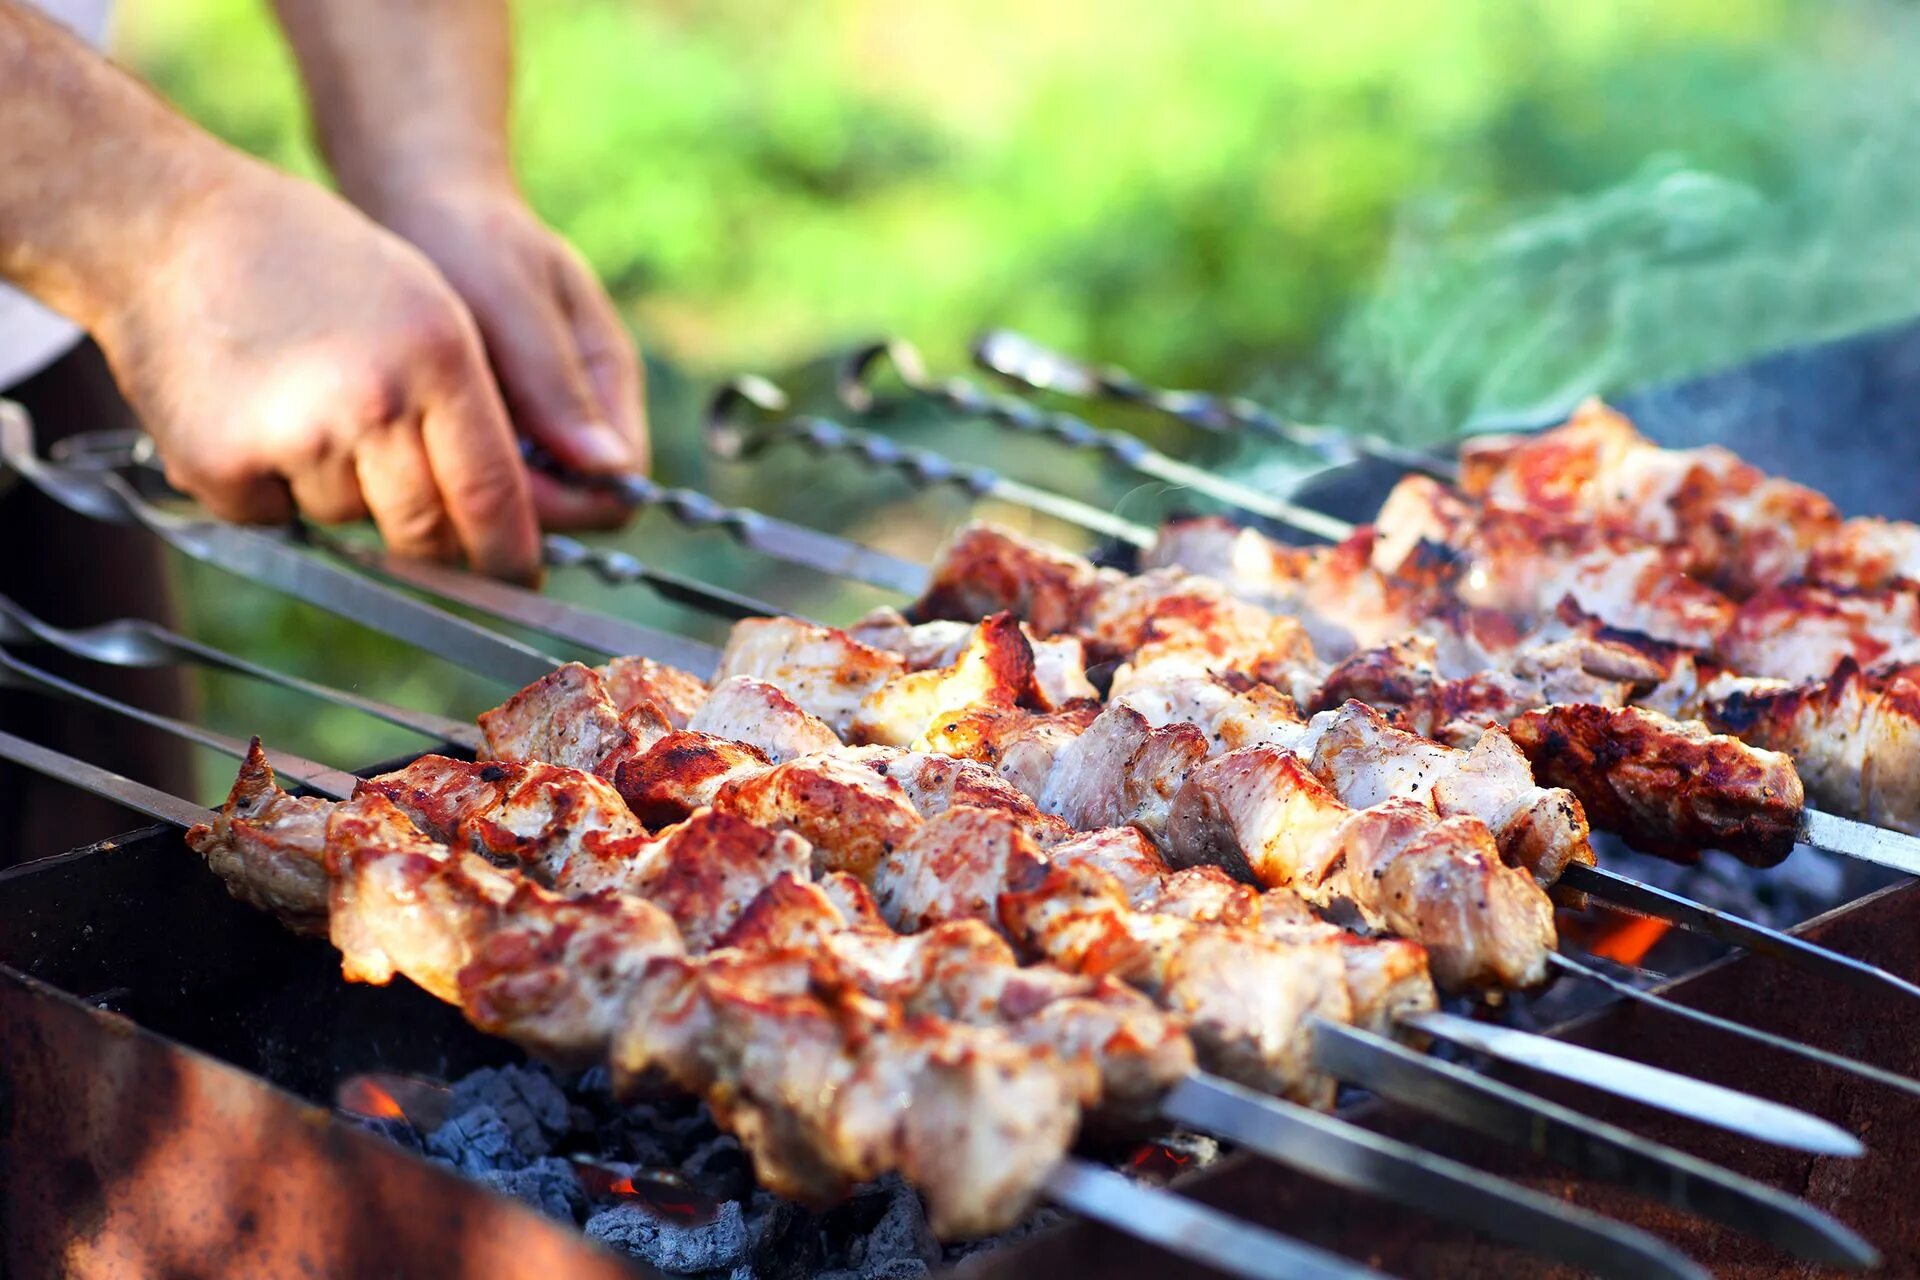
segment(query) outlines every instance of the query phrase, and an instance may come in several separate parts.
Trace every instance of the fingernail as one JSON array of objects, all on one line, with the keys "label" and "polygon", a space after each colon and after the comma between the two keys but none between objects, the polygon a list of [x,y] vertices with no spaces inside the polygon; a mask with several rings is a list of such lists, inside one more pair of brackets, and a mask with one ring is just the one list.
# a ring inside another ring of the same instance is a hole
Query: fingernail
[{"label": "fingernail", "polygon": [[627,441],[610,426],[599,423],[589,423],[577,427],[568,433],[568,442],[575,466],[593,471],[613,471],[631,469],[635,464],[633,450]]}]

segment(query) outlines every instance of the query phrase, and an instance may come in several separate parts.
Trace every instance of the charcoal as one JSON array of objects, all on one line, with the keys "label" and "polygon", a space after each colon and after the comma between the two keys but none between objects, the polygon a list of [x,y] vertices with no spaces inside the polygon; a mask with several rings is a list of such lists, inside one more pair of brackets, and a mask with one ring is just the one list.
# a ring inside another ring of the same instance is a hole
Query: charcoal
[{"label": "charcoal", "polygon": [[753,1188],[753,1175],[750,1161],[737,1139],[727,1134],[721,1134],[701,1145],[681,1162],[681,1171],[701,1190],[714,1197],[732,1199],[744,1197]]},{"label": "charcoal", "polygon": [[848,1258],[868,1280],[901,1280],[926,1273],[931,1264],[941,1259],[941,1249],[927,1222],[925,1211],[917,1194],[896,1176],[887,1178],[876,1191],[884,1200],[884,1210],[865,1235],[853,1241]]},{"label": "charcoal", "polygon": [[745,1261],[750,1240],[739,1202],[726,1201],[713,1221],[692,1227],[655,1216],[640,1204],[624,1203],[596,1214],[586,1223],[586,1236],[637,1258],[668,1274],[685,1275],[714,1270],[729,1270]]},{"label": "charcoal", "polygon": [[496,1190],[519,1199],[551,1217],[571,1224],[577,1222],[579,1213],[585,1209],[585,1198],[569,1161],[553,1157],[544,1157],[521,1169],[497,1170],[481,1174],[478,1180]]},{"label": "charcoal", "polygon": [[753,1194],[749,1217],[754,1229],[750,1260],[760,1280],[798,1280],[813,1276],[823,1263],[821,1236],[816,1215],[800,1206],[757,1189]]},{"label": "charcoal", "polygon": [[361,1115],[343,1111],[338,1113],[339,1118],[345,1122],[366,1130],[417,1153],[425,1151],[424,1141],[418,1130],[405,1118],[399,1117]]},{"label": "charcoal", "polygon": [[554,1139],[564,1133],[569,1127],[569,1107],[564,1093],[545,1072],[535,1067],[509,1065],[496,1068],[482,1068],[467,1075],[452,1088],[451,1114],[457,1115],[476,1106],[490,1106],[509,1127],[516,1147],[529,1159],[547,1155]]},{"label": "charcoal", "polygon": [[488,1172],[524,1168],[530,1160],[515,1143],[512,1129],[493,1107],[482,1104],[453,1115],[428,1137],[427,1152],[445,1160],[463,1173],[473,1176]]}]

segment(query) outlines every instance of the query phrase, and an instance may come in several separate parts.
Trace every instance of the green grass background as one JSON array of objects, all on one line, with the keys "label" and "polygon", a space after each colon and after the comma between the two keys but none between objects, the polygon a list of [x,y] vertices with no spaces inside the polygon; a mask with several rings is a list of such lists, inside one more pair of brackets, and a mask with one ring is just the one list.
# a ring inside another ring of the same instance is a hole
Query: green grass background
[{"label": "green grass background", "polygon": [[[1253,391],[1295,411],[1416,438],[1444,435],[1477,418],[1710,368],[1761,350],[1884,322],[1920,309],[1920,120],[1915,108],[1916,19],[1904,6],[1768,0],[1137,3],[1132,0],[816,0],[812,2],[551,0],[518,5],[517,149],[528,196],[595,264],[649,354],[662,471],[670,478],[914,553],[928,551],[963,508],[782,453],[752,467],[714,465],[700,456],[692,413],[707,379],[746,368],[788,373],[825,349],[881,331],[908,334],[949,367],[981,327],[1006,324],[1171,382]],[[127,0],[118,31],[119,54],[212,131],[289,167],[318,177],[288,60],[258,0]],[[465,715],[498,691],[363,633],[199,570],[180,579],[192,625],[205,635],[322,677]],[[1092,464],[964,424],[929,424],[917,437],[1147,519],[1179,499]],[[345,761],[411,747],[407,739],[255,690],[207,685],[212,720]],[[615,540],[622,546],[833,617],[877,599],[801,580],[649,517]],[[1236,451],[1138,419],[1117,419],[1184,453],[1285,478],[1302,460]],[[613,592],[567,577],[554,589],[649,621],[699,628],[636,590]]]}]

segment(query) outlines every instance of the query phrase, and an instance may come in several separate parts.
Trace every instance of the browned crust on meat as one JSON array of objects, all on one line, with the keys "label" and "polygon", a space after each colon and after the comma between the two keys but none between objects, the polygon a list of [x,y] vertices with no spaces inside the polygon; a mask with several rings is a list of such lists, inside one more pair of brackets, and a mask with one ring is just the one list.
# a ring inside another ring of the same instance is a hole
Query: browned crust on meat
[{"label": "browned crust on meat", "polygon": [[698,805],[688,799],[744,767],[767,764],[765,755],[746,744],[689,731],[670,733],[637,758],[620,764],[615,773],[614,785],[640,822],[655,828],[685,820]]},{"label": "browned crust on meat", "polygon": [[1792,850],[1804,799],[1801,783],[1788,758],[1729,737],[1693,730],[1638,708],[1607,708],[1591,705],[1562,705],[1531,711],[1511,722],[1510,734],[1528,757],[1540,782],[1572,790],[1597,826],[1619,833],[1636,847],[1679,861],[1695,861],[1704,848],[1721,848],[1756,866],[1775,865]]}]

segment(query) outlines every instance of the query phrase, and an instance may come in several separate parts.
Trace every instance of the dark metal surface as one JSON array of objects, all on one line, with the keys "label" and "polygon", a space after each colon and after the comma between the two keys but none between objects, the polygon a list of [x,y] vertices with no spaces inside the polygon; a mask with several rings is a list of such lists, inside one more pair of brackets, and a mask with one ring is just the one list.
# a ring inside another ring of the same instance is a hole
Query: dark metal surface
[{"label": "dark metal surface", "polygon": [[1585,1176],[1614,1181],[1680,1210],[1698,1213],[1803,1257],[1839,1266],[1867,1268],[1877,1264],[1878,1253],[1856,1233],[1795,1198],[1623,1130],[1352,1026],[1321,1026],[1315,1037],[1316,1060],[1323,1068],[1345,1079],[1366,1078],[1370,1091],[1391,1102],[1523,1148]]}]

